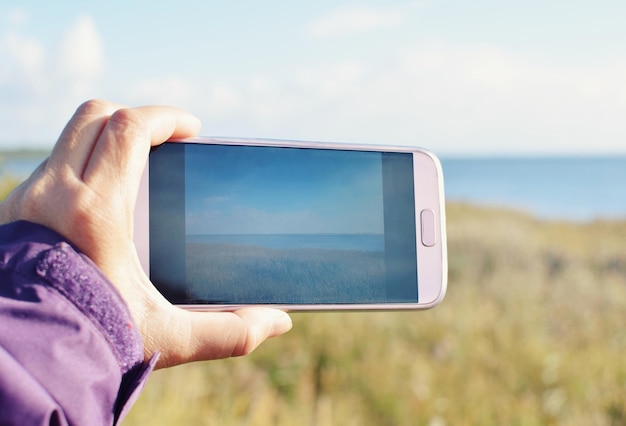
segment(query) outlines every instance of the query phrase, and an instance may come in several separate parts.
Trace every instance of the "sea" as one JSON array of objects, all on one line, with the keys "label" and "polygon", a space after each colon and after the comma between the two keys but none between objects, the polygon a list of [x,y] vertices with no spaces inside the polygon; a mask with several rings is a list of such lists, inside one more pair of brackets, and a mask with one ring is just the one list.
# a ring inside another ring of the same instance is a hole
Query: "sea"
[{"label": "sea", "polygon": [[626,219],[626,156],[614,156],[612,157],[552,157],[528,158],[520,157],[498,158],[442,158],[442,164],[446,197],[447,201],[457,201],[522,210],[543,219],[584,222],[601,219],[617,220]]},{"label": "sea", "polygon": [[235,235],[186,235],[187,242],[203,243],[208,244],[222,244],[245,245],[257,246],[275,249],[300,249],[304,248],[336,250],[351,250],[371,252],[384,252],[385,244],[384,239],[384,235],[380,234],[256,234],[252,235],[244,234],[239,234]]},{"label": "sea", "polygon": [[[626,156],[586,157],[491,157],[487,158],[459,157],[442,157],[446,200],[522,210],[543,219],[585,222],[599,219],[626,220]],[[45,157],[31,157],[24,158],[8,157],[0,160],[0,177],[11,176],[24,180]]]}]

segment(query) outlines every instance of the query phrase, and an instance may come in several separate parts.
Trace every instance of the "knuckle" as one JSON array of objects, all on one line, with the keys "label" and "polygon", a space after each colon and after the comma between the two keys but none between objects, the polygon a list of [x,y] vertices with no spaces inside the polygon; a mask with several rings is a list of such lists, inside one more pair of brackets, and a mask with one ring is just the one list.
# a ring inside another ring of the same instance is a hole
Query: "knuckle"
[{"label": "knuckle", "polygon": [[236,357],[247,356],[257,347],[255,335],[248,330],[246,327],[240,329],[233,335],[233,339],[232,352],[227,356],[232,357]]},{"label": "knuckle", "polygon": [[119,109],[113,113],[109,119],[108,125],[115,134],[132,139],[145,136],[146,134],[146,123],[145,119],[140,112],[134,109],[126,108]]},{"label": "knuckle", "polygon": [[76,111],[76,115],[86,116],[102,114],[108,112],[112,107],[112,103],[99,99],[92,99],[85,102],[78,107]]}]

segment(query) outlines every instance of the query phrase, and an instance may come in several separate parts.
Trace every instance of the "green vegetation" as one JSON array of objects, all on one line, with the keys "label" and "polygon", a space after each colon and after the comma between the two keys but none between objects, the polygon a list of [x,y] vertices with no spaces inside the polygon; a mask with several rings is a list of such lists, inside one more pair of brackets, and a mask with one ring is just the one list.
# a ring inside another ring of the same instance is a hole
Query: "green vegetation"
[{"label": "green vegetation", "polygon": [[0,150],[0,161],[9,161],[17,159],[21,160],[29,158],[40,159],[47,157],[51,151],[50,149],[39,148],[17,148],[15,149],[4,149]]},{"label": "green vegetation", "polygon": [[20,182],[19,180],[12,177],[5,177],[0,180],[0,201],[4,200],[9,194]]},{"label": "green vegetation", "polygon": [[294,314],[294,330],[285,336],[268,342],[249,357],[193,364],[156,372],[124,425],[214,424],[225,425],[405,425],[426,424],[469,425],[621,425],[626,423],[626,222],[598,222],[586,224],[543,222],[517,212],[453,204],[448,206],[449,270],[449,293],[441,306],[426,312]]},{"label": "green vegetation", "polygon": [[[14,187],[32,173],[38,164],[42,162],[48,155],[50,150],[22,148],[24,149],[0,149],[0,200],[3,200]],[[7,165],[15,166],[17,164],[22,165],[16,171],[15,167],[7,167]]]},{"label": "green vegetation", "polygon": [[[441,306],[425,312],[294,314],[294,330],[285,336],[269,341],[249,357],[193,364],[156,372],[123,425],[217,424],[222,425],[502,425],[625,425],[626,417],[626,222],[597,222],[586,224],[543,222],[518,212],[454,204],[448,205],[449,293]],[[0,200],[17,182],[6,178],[0,186]]]}]

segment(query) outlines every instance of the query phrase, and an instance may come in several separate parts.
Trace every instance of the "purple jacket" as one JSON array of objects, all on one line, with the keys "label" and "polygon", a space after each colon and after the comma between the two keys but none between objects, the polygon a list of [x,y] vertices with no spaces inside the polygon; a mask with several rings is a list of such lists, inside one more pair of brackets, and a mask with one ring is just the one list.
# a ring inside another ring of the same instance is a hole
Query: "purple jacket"
[{"label": "purple jacket", "polygon": [[0,226],[0,425],[109,425],[117,423],[126,413],[138,396],[155,364],[156,356],[149,362],[143,364],[143,346],[141,337],[122,298],[108,280],[87,257],[79,253],[59,235],[44,227],[23,221]]}]

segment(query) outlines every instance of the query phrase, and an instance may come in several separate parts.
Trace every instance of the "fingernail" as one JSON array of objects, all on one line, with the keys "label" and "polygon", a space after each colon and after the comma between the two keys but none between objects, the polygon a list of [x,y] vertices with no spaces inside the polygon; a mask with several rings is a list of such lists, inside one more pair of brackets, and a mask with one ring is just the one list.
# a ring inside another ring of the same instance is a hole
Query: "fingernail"
[{"label": "fingernail", "polygon": [[292,321],[289,315],[286,312],[280,311],[273,319],[272,323],[272,327],[270,337],[273,337],[281,335],[289,331],[292,327]]}]

